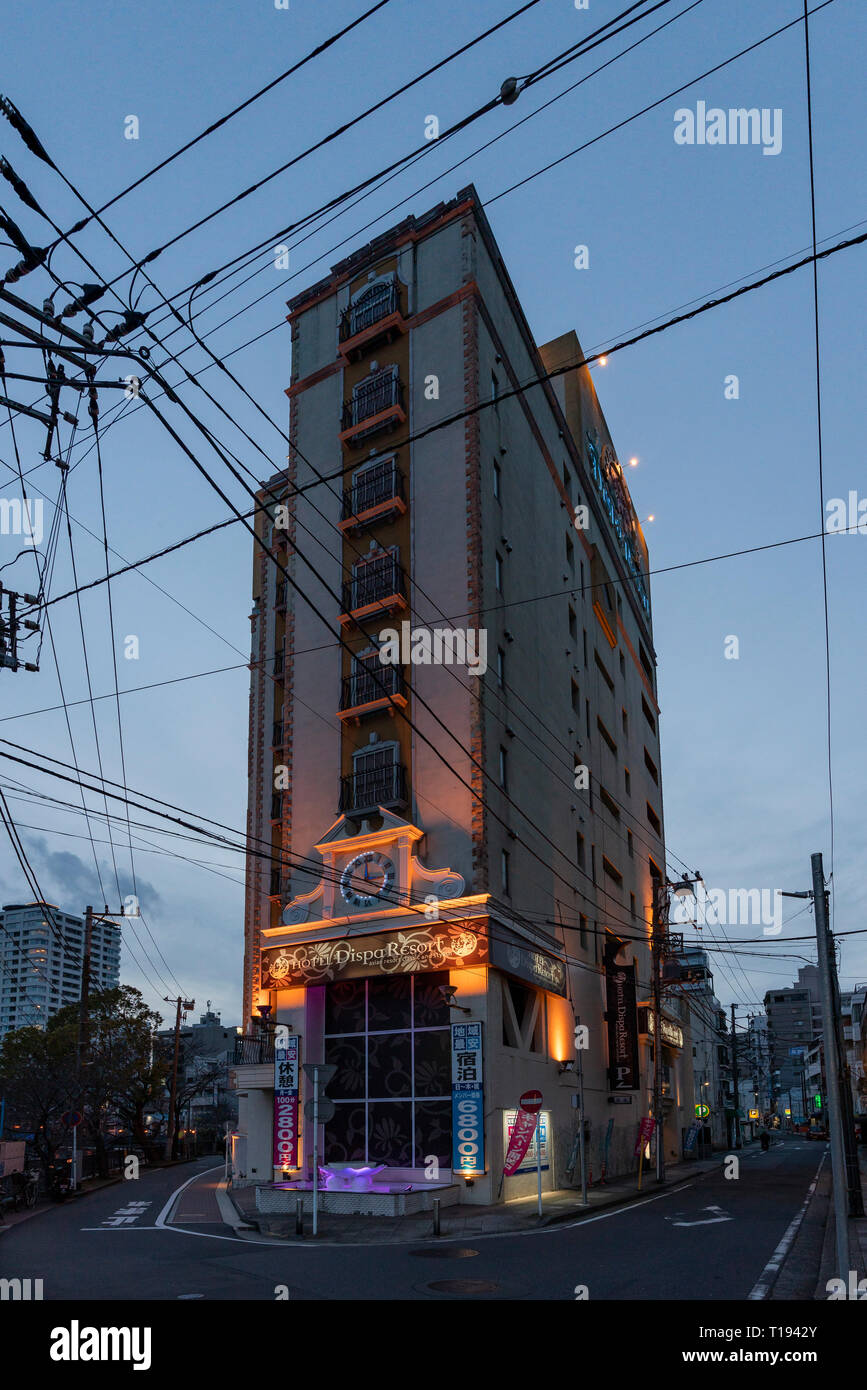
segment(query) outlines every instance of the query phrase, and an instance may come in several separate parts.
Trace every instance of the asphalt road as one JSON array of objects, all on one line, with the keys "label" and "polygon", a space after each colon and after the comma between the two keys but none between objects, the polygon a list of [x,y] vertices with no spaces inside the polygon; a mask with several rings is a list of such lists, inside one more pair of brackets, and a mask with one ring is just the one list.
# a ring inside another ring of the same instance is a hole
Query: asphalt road
[{"label": "asphalt road", "polygon": [[[0,1236],[0,1277],[42,1278],[44,1300],[274,1300],[281,1285],[289,1299],[326,1301],[416,1299],[574,1300],[582,1287],[590,1300],[746,1300],[803,1204],[825,1146],[791,1138],[775,1143],[768,1155],[752,1145],[740,1155],[740,1177],[726,1180],[722,1169],[662,1194],[650,1187],[639,1203],[597,1213],[589,1219],[542,1230],[400,1246],[293,1246],[246,1237],[219,1222],[212,1190],[222,1171],[213,1158],[179,1169],[145,1173],[138,1181],[118,1184],[41,1214]],[[178,1206],[170,1212],[172,1195],[191,1178]]]}]

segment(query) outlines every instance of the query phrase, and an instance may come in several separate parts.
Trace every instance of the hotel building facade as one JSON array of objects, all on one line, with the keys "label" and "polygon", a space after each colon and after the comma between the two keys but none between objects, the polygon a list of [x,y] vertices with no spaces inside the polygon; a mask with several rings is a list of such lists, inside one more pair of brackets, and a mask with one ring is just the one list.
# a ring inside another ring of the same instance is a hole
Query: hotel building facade
[{"label": "hotel building facade", "polygon": [[[303,1063],[333,1065],[317,1147],[320,1165],[386,1168],[380,1176],[415,1187],[442,1183],[455,1199],[488,1204],[534,1192],[538,1157],[545,1189],[580,1183],[578,1076],[583,1081],[586,1164],[593,1180],[634,1168],[638,1120],[649,1113],[653,1079],[649,941],[655,885],[665,878],[658,711],[646,544],[587,368],[574,332],[537,347],[475,191],[471,186],[421,217],[411,217],[350,256],[288,305],[292,342],[289,466],[264,489],[258,531],[290,578],[258,546],[254,557],[249,752],[248,864],[243,995],[247,1033],[237,1041],[234,1075],[240,1103],[234,1181],[261,1184],[312,1176],[313,1123],[302,1115],[312,1087]],[[662,1079],[666,1158],[676,1157],[694,1109],[687,1013],[668,1000],[663,1020]],[[541,1092],[541,1121],[526,1159],[504,1178],[504,1159],[520,1096]]]}]

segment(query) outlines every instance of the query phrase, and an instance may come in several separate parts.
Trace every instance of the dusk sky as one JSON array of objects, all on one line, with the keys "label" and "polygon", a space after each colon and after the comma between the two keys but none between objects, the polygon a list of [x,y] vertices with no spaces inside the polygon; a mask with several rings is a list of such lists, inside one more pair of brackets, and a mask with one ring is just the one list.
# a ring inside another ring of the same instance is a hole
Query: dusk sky
[{"label": "dusk sky", "polygon": [[[810,853],[821,850],[831,873],[821,532],[827,502],[867,494],[863,451],[867,414],[863,375],[867,246],[855,245],[818,264],[825,497],[819,491],[812,271],[809,267],[616,354],[593,374],[618,454],[645,525],[652,571],[802,536],[800,543],[657,575],[651,580],[659,685],[668,874],[699,868],[709,888],[810,889]],[[196,296],[197,325],[265,412],[287,431],[291,340],[284,303],[377,233],[475,184],[538,343],[574,329],[588,354],[804,256],[812,247],[803,22],[673,96],[668,94],[804,13],[801,0],[672,0],[618,37],[478,121],[324,224],[289,237],[290,269],[276,269],[270,251],[224,285]],[[146,7],[5,0],[1,90],[33,125],[59,169],[98,207],[372,4],[374,0],[290,0],[152,1]],[[128,787],[242,832],[245,827],[252,541],[239,523],[111,583]],[[107,211],[104,220],[138,259],[507,14],[520,0],[393,0],[370,20]],[[512,24],[165,252],[148,269],[161,291],[173,294],[422,143],[427,116],[447,127],[497,94],[505,77],[527,73],[627,7],[609,0],[544,0]],[[244,899],[243,855],[164,833],[183,830],[132,810],[135,873],[143,914],[120,972],[153,1005],[179,988],[239,1023]],[[841,987],[867,979],[867,933],[863,868],[865,534],[828,535],[833,806],[833,927],[841,936]],[[228,518],[229,510],[149,412],[108,389],[101,392],[103,472],[112,569]],[[810,22],[817,241],[828,246],[867,229],[863,62],[867,12],[856,0],[816,1]],[[43,892],[69,912],[104,903],[76,788],[1,759],[0,779]],[[790,984],[803,960],[815,960],[814,916],[805,903],[786,899],[782,935],[762,940],[761,925],[725,925],[749,955],[712,950],[717,996],[755,1011],[768,987]],[[67,764],[73,761],[49,632],[44,632],[39,673],[0,671],[0,737]],[[182,358],[230,413],[230,422],[192,385],[178,392],[258,478],[284,466],[286,441],[196,345]],[[78,583],[104,574],[98,474],[85,397],[69,455],[68,498]],[[106,586],[81,595],[93,695],[104,776],[122,783]],[[75,598],[48,609],[79,767],[94,774],[98,764]],[[677,111],[698,107],[775,112],[780,146],[676,143]],[[84,212],[73,192],[0,121],[0,149],[56,223],[67,230]],[[42,456],[45,428],[18,418],[14,435],[34,499],[43,498],[46,544],[61,476]],[[1,535],[0,578],[8,588],[33,592],[37,567],[14,536]],[[74,240],[105,278],[122,275],[130,261],[94,224]],[[52,230],[3,183],[0,202],[36,246],[52,240]],[[32,897],[5,837],[0,848],[0,903]],[[90,820],[109,907],[118,891],[105,820]],[[132,892],[126,822],[111,822],[120,891]],[[16,495],[14,444],[3,412],[0,496]],[[64,520],[49,595],[75,586]],[[511,192],[509,187],[655,102],[661,104]],[[69,248],[59,247],[51,265],[64,280],[94,279]],[[209,454],[178,406],[158,404],[195,453]],[[250,500],[212,453],[207,467],[241,509]],[[41,271],[10,288],[39,303],[51,283]],[[668,26],[577,87],[579,80],[662,24]],[[36,402],[39,386],[9,381],[13,398]],[[161,308],[150,319],[163,337],[174,326]],[[139,275],[142,308],[159,301]],[[183,329],[167,342],[174,352],[191,341]],[[588,247],[589,266],[575,268],[576,246]],[[123,655],[127,637],[138,637],[138,658]]]}]

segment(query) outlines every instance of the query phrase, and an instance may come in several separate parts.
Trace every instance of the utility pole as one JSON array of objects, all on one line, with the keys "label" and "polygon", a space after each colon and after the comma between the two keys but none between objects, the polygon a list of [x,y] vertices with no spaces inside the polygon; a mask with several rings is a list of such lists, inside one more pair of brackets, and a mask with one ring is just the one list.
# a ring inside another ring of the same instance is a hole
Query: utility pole
[{"label": "utility pole", "polygon": [[850,1268],[846,1168],[843,1138],[843,1117],[839,1090],[840,1076],[836,1030],[833,1010],[834,1004],[830,960],[828,919],[822,856],[820,852],[812,854],[811,861],[823,1018],[823,1028],[827,1084],[827,1102],[832,1164],[832,1176],[836,1234],[837,1275],[846,1282]]},{"label": "utility pole", "polygon": [[174,1053],[166,1140],[164,1154],[166,1160],[171,1162],[173,1142],[175,1131],[175,1107],[177,1088],[177,1081],[181,1016],[182,1008],[186,1011],[191,1011],[195,1006],[195,1000],[185,1001],[179,996],[175,1001],[165,996],[165,1002],[176,1002],[177,1008],[174,1041]]},{"label": "utility pole", "polygon": [[737,1048],[736,1023],[735,1015],[738,1005],[732,1002],[731,1007],[732,1068],[732,1076],[734,1096],[734,1124],[733,1129],[734,1149],[741,1148],[740,1135],[739,1108],[739,1086]]}]

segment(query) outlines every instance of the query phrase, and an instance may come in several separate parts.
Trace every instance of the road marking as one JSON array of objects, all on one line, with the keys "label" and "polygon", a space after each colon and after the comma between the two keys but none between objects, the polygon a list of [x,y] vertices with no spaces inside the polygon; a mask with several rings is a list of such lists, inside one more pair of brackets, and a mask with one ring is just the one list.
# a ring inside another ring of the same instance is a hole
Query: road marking
[{"label": "road marking", "polygon": [[700,1226],[733,1220],[733,1218],[723,1212],[723,1209],[717,1206],[708,1206],[703,1209],[718,1214],[712,1217],[693,1221],[672,1221],[673,1226],[686,1227]]},{"label": "road marking", "polygon": [[790,1224],[759,1279],[748,1296],[748,1300],[762,1300],[768,1296],[785,1257],[789,1251],[804,1217],[817,1185],[821,1170],[827,1156],[827,1148],[823,1154],[817,1170],[800,1210]]}]

